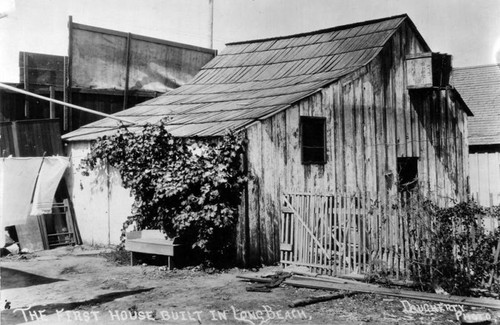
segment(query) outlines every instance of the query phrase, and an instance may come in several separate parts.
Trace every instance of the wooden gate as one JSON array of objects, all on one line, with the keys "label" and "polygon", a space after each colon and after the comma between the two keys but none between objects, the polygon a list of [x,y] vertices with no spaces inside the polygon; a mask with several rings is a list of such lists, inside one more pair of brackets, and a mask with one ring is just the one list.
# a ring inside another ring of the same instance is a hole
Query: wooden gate
[{"label": "wooden gate", "polygon": [[370,233],[366,221],[367,209],[370,205],[368,197],[359,195],[322,195],[300,194],[288,194],[283,197],[283,201],[280,234],[281,263],[285,265],[296,265],[310,267],[313,272],[322,273],[333,275],[350,273],[354,272],[361,273],[366,270],[370,260],[368,246],[368,237]]},{"label": "wooden gate", "polygon": [[415,263],[431,261],[434,254],[430,239],[436,221],[429,214],[412,210],[421,204],[418,197],[403,195],[389,199],[383,204],[368,194],[335,193],[326,195],[305,193],[284,194],[280,225],[281,261],[283,265],[298,265],[310,267],[313,272],[334,275],[355,273],[360,274],[367,274],[374,272],[397,278],[408,277],[410,270]]}]

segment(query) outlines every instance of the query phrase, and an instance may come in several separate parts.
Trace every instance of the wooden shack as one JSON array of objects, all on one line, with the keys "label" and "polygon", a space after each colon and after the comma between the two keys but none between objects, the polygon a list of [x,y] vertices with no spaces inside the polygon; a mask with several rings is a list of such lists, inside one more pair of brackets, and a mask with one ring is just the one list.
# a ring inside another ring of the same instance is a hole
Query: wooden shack
[{"label": "wooden shack", "polygon": [[469,156],[470,192],[474,199],[480,204],[487,207],[500,204],[500,64],[455,68],[453,71],[452,84],[459,90],[468,106],[475,115],[469,119],[469,128],[468,137],[469,145]]},{"label": "wooden shack", "polygon": [[[280,221],[283,194],[291,193],[371,192],[381,201],[385,201],[404,186],[410,186],[444,206],[452,199],[458,201],[466,198],[468,167],[467,116],[471,114],[456,90],[447,84],[452,63],[449,55],[433,53],[408,16],[400,15],[301,34],[229,44],[220,54],[202,68],[192,81],[162,96],[116,114],[143,123],[156,123],[168,114],[170,132],[177,137],[219,137],[229,129],[244,131],[248,139],[247,164],[250,177],[238,227],[238,258],[247,264],[274,263],[280,259]],[[64,136],[74,157],[82,157],[90,142],[101,136],[116,132],[116,122],[107,119],[85,126]],[[82,180],[75,172],[73,192],[76,200]]]}]

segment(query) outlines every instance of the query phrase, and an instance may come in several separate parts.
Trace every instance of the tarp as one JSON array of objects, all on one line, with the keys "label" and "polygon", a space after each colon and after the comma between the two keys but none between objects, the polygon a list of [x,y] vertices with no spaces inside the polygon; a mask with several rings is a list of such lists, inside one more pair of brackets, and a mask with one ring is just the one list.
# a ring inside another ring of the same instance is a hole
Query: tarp
[{"label": "tarp", "polygon": [[1,204],[0,215],[2,230],[6,226],[26,223],[27,218],[31,215],[38,215],[51,212],[51,208],[56,190],[65,170],[69,165],[69,159],[66,157],[58,157],[4,158],[0,159],[0,200]]}]

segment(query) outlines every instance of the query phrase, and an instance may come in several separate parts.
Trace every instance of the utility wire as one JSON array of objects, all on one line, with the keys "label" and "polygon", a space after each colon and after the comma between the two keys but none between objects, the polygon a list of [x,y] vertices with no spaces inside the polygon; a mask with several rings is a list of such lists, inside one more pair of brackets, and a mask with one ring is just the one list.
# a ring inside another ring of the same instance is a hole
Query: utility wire
[{"label": "utility wire", "polygon": [[37,98],[64,106],[68,107],[87,112],[93,114],[98,115],[116,120],[130,124],[134,125],[138,123],[115,115],[112,115],[101,112],[83,107],[62,101],[43,96],[27,91],[2,83],[0,83],[0,88],[6,89],[29,96]]}]

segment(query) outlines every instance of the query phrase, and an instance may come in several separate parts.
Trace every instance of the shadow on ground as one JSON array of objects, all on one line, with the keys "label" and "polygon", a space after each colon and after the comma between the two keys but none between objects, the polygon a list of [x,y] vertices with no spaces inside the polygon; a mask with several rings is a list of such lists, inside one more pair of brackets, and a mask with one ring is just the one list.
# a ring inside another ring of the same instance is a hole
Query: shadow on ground
[{"label": "shadow on ground", "polygon": [[14,269],[2,267],[0,268],[1,282],[1,288],[4,289],[22,288],[37,285],[47,284],[60,281],[66,281],[62,279],[47,278],[46,277],[30,273]]},{"label": "shadow on ground", "polygon": [[[26,319],[21,310],[11,309],[1,311],[1,316],[0,323],[3,324],[13,325],[35,320],[30,318],[30,312],[34,315],[34,312],[43,311],[44,315],[56,314],[56,310],[63,311],[73,310],[82,307],[89,307],[105,303],[124,297],[149,291],[154,288],[143,288],[129,291],[114,292],[101,295],[91,299],[83,301],[66,303],[59,303],[53,304],[32,306],[29,310],[25,310]],[[28,307],[24,307],[21,309],[26,309]]]}]

